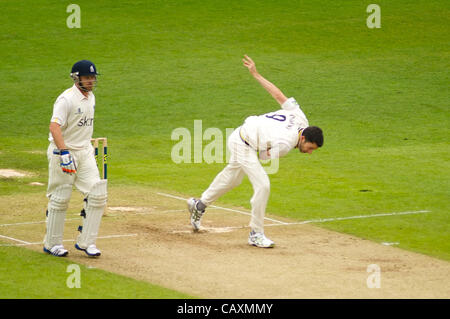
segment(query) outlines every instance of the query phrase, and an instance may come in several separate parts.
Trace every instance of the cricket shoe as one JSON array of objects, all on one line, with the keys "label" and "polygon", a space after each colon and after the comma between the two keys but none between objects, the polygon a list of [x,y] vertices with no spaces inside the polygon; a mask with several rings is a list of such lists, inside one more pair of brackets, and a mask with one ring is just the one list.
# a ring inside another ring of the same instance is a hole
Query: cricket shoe
[{"label": "cricket shoe", "polygon": [[43,251],[48,254],[59,257],[64,257],[68,255],[68,250],[64,249],[63,245],[55,245],[51,249],[47,249],[44,245]]},{"label": "cricket shoe", "polygon": [[190,213],[190,219],[191,225],[192,225],[195,232],[199,231],[200,229],[201,223],[201,219],[203,215],[205,212],[205,210],[201,211],[197,209],[197,203],[200,201],[194,198],[187,199],[188,209]]},{"label": "cricket shoe", "polygon": [[75,248],[81,251],[84,251],[88,256],[93,257],[97,257],[101,255],[101,252],[94,244],[90,245],[85,249],[81,248],[78,244],[77,242],[75,245]]},{"label": "cricket shoe", "polygon": [[251,231],[249,237],[248,242],[249,244],[257,247],[266,248],[270,248],[274,247],[275,243],[264,235],[264,233]]}]

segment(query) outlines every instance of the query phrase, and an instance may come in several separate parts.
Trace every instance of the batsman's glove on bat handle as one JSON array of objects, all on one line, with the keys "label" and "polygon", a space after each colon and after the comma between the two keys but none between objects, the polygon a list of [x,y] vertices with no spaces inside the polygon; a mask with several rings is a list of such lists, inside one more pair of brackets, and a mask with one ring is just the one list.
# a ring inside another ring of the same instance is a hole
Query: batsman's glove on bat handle
[{"label": "batsman's glove on bat handle", "polygon": [[77,168],[76,165],[75,160],[73,157],[67,149],[62,149],[64,150],[54,150],[54,154],[60,155],[60,165],[63,172],[67,174],[71,175],[77,172]]}]

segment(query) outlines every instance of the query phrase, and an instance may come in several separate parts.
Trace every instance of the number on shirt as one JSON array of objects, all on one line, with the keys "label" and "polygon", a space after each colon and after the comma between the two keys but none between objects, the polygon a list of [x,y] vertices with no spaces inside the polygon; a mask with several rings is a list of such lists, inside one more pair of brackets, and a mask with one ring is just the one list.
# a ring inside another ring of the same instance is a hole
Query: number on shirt
[{"label": "number on shirt", "polygon": [[275,114],[271,115],[266,115],[267,118],[269,118],[282,122],[286,120],[286,116],[278,114]]}]

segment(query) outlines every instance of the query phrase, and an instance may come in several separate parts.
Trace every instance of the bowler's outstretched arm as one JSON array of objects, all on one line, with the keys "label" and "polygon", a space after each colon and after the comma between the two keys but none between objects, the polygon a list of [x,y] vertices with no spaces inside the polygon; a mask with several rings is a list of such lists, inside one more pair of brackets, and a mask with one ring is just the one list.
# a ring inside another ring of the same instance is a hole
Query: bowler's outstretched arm
[{"label": "bowler's outstretched arm", "polygon": [[244,64],[249,70],[253,77],[268,91],[277,102],[281,105],[287,100],[287,97],[283,94],[281,90],[279,89],[272,83],[266,79],[261,75],[260,75],[256,69],[254,61],[248,56],[246,54],[243,60]]}]

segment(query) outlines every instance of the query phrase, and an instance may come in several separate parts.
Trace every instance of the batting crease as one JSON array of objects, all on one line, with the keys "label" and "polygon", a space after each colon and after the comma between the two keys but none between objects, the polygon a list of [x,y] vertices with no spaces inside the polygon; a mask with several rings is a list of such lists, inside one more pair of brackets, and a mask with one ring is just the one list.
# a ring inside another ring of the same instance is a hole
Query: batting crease
[{"label": "batting crease", "polygon": [[[38,245],[43,244],[43,242],[42,241],[38,242],[28,242],[24,241],[14,238],[6,236],[0,235],[1,238],[9,239],[10,240],[19,242],[21,244],[0,244],[0,247],[11,246],[19,246]],[[98,239],[121,238],[124,237],[134,237],[139,235],[137,234],[124,234],[120,235],[114,235],[100,236],[96,238]],[[67,240],[63,240],[63,242],[73,242],[76,240],[74,239],[65,239]]]},{"label": "batting crease", "polygon": [[[391,213],[385,213],[366,215],[360,215],[345,217],[326,218],[320,219],[315,219],[298,222],[284,222],[266,217],[264,219],[275,222],[277,224],[266,224],[265,227],[281,226],[300,225],[312,223],[320,223],[346,220],[370,218],[405,215],[430,213],[432,211],[426,210],[420,210],[418,211],[397,212]],[[37,242],[31,243],[14,238],[2,235],[0,237],[21,243],[19,244],[0,244],[0,246],[21,246],[42,244],[42,242]],[[210,207],[214,208],[238,213],[251,216],[251,213],[241,211],[234,209],[211,205]],[[19,225],[46,223],[43,221],[39,221],[37,222],[27,222],[7,224],[0,224],[0,227]],[[100,239],[138,236],[138,234],[126,234],[122,235],[114,235],[98,237]],[[185,198],[169,194],[157,192],[158,195],[185,201],[187,200]],[[227,227],[221,227],[222,230],[232,230],[246,228],[250,226],[231,226]],[[175,231],[172,233],[181,233],[190,232],[192,231]],[[165,212],[173,212],[180,211],[182,210],[171,210]],[[76,220],[75,218],[73,219],[66,219],[69,220]],[[73,240],[63,240],[66,241],[75,241]],[[210,229],[213,230],[214,226]]]},{"label": "batting crease", "polygon": [[[345,217],[328,218],[322,219],[306,220],[308,221],[296,222],[288,223],[285,225],[299,225],[311,223],[320,223],[324,222],[337,221],[355,219],[373,218],[376,217],[393,216],[404,215],[419,214],[430,213],[431,211],[426,210],[422,210],[420,211],[400,212],[388,213],[384,213],[368,215],[361,215]],[[267,226],[281,226],[278,224],[271,224],[269,225],[264,225]]]},{"label": "batting crease", "polygon": [[[209,207],[238,213],[246,215],[251,216],[251,213],[245,212],[239,210],[228,208],[218,206],[214,205],[210,205]],[[163,196],[172,198],[180,200],[187,201],[187,200],[188,199],[177,196],[171,195],[172,194],[160,193],[159,192],[155,194],[157,194]],[[277,220],[271,218],[265,217],[264,219],[281,224],[285,225],[288,224],[288,223]]]},{"label": "batting crease", "polygon": [[[325,222],[345,220],[356,219],[371,218],[375,217],[392,216],[400,215],[419,214],[428,213],[432,211],[426,210],[421,210],[419,211],[400,212],[388,213],[384,213],[368,215],[361,215],[345,217],[337,217],[333,218],[317,219],[309,220],[298,222],[284,222],[277,220],[271,218],[265,217],[266,220],[272,221],[278,224],[269,224],[264,226],[272,226],[295,225],[299,225],[313,223],[321,223]],[[212,205],[208,206],[214,208],[238,213],[246,215],[251,216],[251,213],[245,212],[239,210],[228,208]],[[188,199],[170,194],[162,193],[158,192],[157,194],[163,196],[185,201]],[[244,228],[250,226],[240,226],[236,227],[224,227],[231,229],[237,229]]]},{"label": "batting crease", "polygon": [[[14,223],[8,224],[0,224],[0,227],[12,226],[23,225],[39,224],[46,223],[46,222],[44,219],[43,221],[25,222]],[[81,218],[71,218],[67,219],[64,220],[68,221],[74,220],[78,220]],[[79,215],[78,213],[77,215]]]}]

